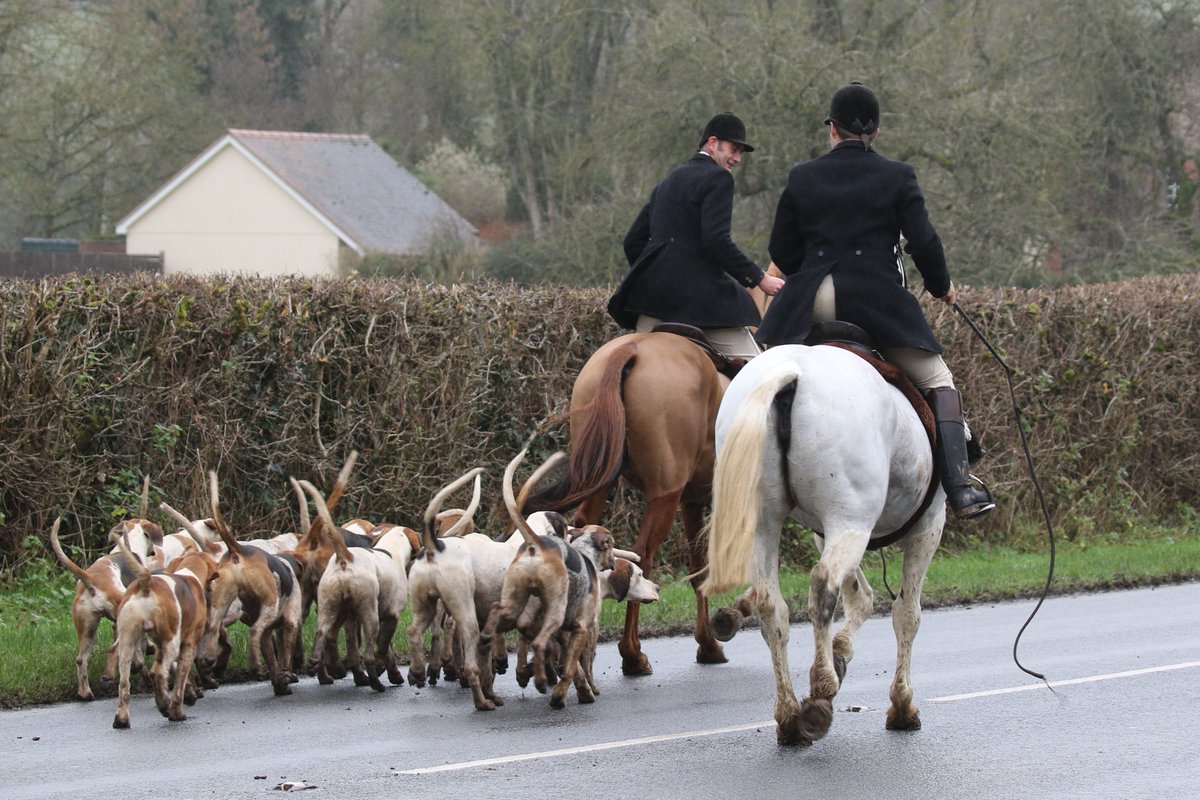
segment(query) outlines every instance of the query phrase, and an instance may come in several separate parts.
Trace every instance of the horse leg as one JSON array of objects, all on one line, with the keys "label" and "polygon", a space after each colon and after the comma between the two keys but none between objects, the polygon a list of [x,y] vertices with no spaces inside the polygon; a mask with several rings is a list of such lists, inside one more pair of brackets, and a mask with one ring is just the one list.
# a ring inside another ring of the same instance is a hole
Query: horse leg
[{"label": "horse leg", "polygon": [[752,586],[746,590],[728,606],[720,609],[713,614],[710,620],[710,625],[714,636],[718,641],[726,642],[731,640],[743,626],[745,619],[752,615],[757,604],[757,590]]},{"label": "horse leg", "polygon": [[[647,501],[646,511],[641,521],[639,535],[633,549],[639,554],[644,573],[647,577],[651,575],[655,553],[669,531],[675,517],[682,491],[682,489]],[[638,635],[638,619],[640,604],[628,602],[625,626],[618,648],[622,658],[622,672],[628,676],[650,675],[653,671],[649,661],[641,650]]]},{"label": "horse leg", "polygon": [[778,551],[780,531],[761,526],[756,534],[755,555],[752,587],[741,599],[755,597],[760,623],[760,632],[770,651],[776,686],[776,696],[774,714],[777,724],[776,734],[778,743],[786,746],[812,744],[812,737],[806,735],[801,729],[800,705],[794,690],[789,665],[787,651],[790,635],[790,619],[789,610],[779,585],[779,562]]},{"label": "horse leg", "polygon": [[[927,571],[941,538],[942,520],[938,519],[934,529],[915,534],[904,542],[903,573],[901,590],[892,607],[892,620],[897,642],[897,666],[889,694],[891,703],[886,717],[886,728],[890,730],[918,730],[921,726],[918,710],[912,701],[912,689],[909,681],[912,646],[919,627],[921,614],[920,597]],[[944,519],[944,509],[939,509],[938,515]]]},{"label": "horse leg", "polygon": [[607,491],[601,491],[586,498],[576,511],[574,522],[575,527],[583,527],[589,524],[599,524],[600,516],[607,501]]},{"label": "horse leg", "polygon": [[701,573],[707,561],[707,539],[703,535],[703,525],[704,507],[699,504],[685,502],[682,506],[682,519],[687,542],[689,571],[693,576],[690,582],[694,591],[696,602],[696,619],[694,637],[698,644],[696,659],[700,664],[716,664],[725,663],[729,660],[724,654],[722,646],[716,639],[709,616],[707,599],[700,588],[705,578]]},{"label": "horse leg", "polygon": [[874,603],[874,593],[860,567],[846,577],[842,584],[842,595],[845,612],[845,621],[833,639],[833,666],[840,683],[844,681],[845,673],[854,653],[854,640],[862,625],[872,612]]},{"label": "horse leg", "polygon": [[855,574],[869,538],[869,533],[827,532],[825,544],[821,559],[810,572],[809,613],[812,622],[815,647],[814,658],[810,671],[810,693],[801,706],[799,725],[801,735],[812,741],[820,739],[827,733],[832,721],[832,701],[840,687],[840,680],[835,667],[831,627],[841,587],[848,577]]}]

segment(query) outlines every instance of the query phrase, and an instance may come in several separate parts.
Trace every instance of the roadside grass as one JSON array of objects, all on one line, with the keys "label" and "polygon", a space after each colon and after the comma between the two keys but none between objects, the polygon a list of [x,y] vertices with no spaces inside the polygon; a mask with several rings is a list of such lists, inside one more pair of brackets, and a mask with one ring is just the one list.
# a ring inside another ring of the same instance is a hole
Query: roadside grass
[{"label": "roadside grass", "polygon": [[[27,565],[20,576],[0,576],[0,709],[71,700],[75,697],[75,635],[69,611],[75,583],[51,561]],[[1122,535],[1118,540],[1059,542],[1051,593],[1056,595],[1200,580],[1200,527],[1193,524],[1183,529],[1158,529]],[[1036,597],[1043,590],[1050,561],[1046,550],[1031,552],[994,544],[971,548],[941,549],[930,569],[922,597],[924,608]],[[692,632],[695,610],[693,591],[683,576],[660,571],[661,601],[641,607],[639,624],[642,637]],[[804,563],[812,554],[807,552],[782,571],[781,584],[793,621],[805,620],[808,574]],[[104,621],[88,668],[92,687],[98,698],[115,697],[115,687],[99,683],[107,646],[112,642],[111,624]],[[891,598],[883,580],[883,561],[878,553],[869,553],[862,566],[876,594],[876,613],[887,613]],[[245,626],[235,625],[230,630],[234,653],[225,682],[251,680],[245,662],[246,643]],[[601,617],[602,639],[618,638],[625,618],[625,605],[606,601]],[[888,584],[898,592],[902,564],[897,550],[885,549]],[[394,643],[399,654],[407,656],[407,612],[401,620]],[[731,593],[710,599],[710,609],[716,610],[737,595]],[[303,641],[312,642],[313,622],[310,614]],[[146,689],[138,677],[134,691]]]}]

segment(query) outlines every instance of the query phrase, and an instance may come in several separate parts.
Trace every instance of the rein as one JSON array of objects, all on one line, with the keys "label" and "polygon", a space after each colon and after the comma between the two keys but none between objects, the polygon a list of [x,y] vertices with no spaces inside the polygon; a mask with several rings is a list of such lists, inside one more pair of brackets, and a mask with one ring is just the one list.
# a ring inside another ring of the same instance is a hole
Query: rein
[{"label": "rein", "polygon": [[1055,563],[1055,537],[1052,523],[1041,485],[1035,470],[1026,435],[1021,410],[1016,398],[1012,371],[1000,355],[962,308],[956,303],[952,306],[979,339],[987,348],[1005,372],[1016,423],[1030,476],[1037,496],[1047,531],[1049,546],[1049,562],[1047,578],[1041,594],[1034,608],[1018,632],[1013,645],[1013,659],[1020,670],[1045,682],[1045,676],[1024,666],[1018,657],[1017,650],[1021,637],[1046,599],[1053,579]]}]

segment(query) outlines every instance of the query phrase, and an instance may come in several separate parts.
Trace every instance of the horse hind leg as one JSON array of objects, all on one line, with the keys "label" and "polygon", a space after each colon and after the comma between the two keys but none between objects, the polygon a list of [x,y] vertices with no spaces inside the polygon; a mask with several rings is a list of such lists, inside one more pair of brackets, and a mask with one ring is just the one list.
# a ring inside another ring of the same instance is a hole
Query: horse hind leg
[{"label": "horse hind leg", "polygon": [[[675,517],[681,495],[681,490],[648,500],[640,526],[639,537],[633,549],[642,556],[641,564],[646,576],[650,576],[656,552],[668,533]],[[622,657],[622,673],[627,676],[645,676],[654,673],[649,661],[641,650],[638,632],[638,623],[640,604],[628,602],[625,627],[617,649]]]},{"label": "horse hind leg", "polygon": [[916,534],[906,544],[904,552],[902,586],[900,593],[892,605],[892,621],[897,643],[897,662],[894,678],[889,691],[890,702],[885,725],[888,730],[918,730],[921,726],[918,709],[913,703],[913,694],[910,682],[911,650],[920,624],[921,612],[920,597],[927,570],[941,538],[941,519],[932,531]]},{"label": "horse hind leg", "polygon": [[751,586],[730,605],[720,609],[711,616],[710,626],[714,636],[718,641],[725,642],[730,641],[743,626],[746,619],[753,615],[757,599],[757,591]]},{"label": "horse hind leg", "polygon": [[874,606],[874,593],[861,569],[857,569],[843,581],[842,588],[843,606],[845,610],[845,622],[833,639],[833,666],[839,680],[839,686],[844,680],[846,671],[854,653],[854,640],[861,626],[870,615]]},{"label": "horse hind leg", "polygon": [[693,503],[684,503],[681,510],[688,551],[689,571],[694,577],[690,581],[695,594],[696,614],[694,637],[698,645],[696,657],[697,664],[725,664],[728,660],[716,635],[709,617],[707,598],[700,589],[705,577],[701,573],[707,561],[707,538],[703,536],[703,506]]},{"label": "horse hind leg", "polygon": [[826,734],[832,722],[832,701],[840,688],[840,677],[836,668],[831,630],[841,586],[847,577],[855,574],[870,535],[843,533],[835,536],[827,531],[825,547],[821,559],[810,573],[809,612],[813,627],[815,648],[813,664],[810,669],[810,694],[801,704],[799,726],[800,735],[815,742]]}]

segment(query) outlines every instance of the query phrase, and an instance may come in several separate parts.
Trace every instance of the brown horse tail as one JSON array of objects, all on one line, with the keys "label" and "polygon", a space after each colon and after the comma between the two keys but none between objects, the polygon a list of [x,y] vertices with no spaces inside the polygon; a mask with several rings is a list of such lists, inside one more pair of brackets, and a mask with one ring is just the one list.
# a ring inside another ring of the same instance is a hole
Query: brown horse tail
[{"label": "brown horse tail", "polygon": [[582,408],[571,412],[581,420],[578,434],[572,438],[567,469],[560,479],[541,490],[534,491],[523,510],[530,512],[541,510],[567,512],[589,497],[610,488],[619,478],[624,463],[626,444],[626,417],[622,392],[624,379],[637,354],[637,343],[629,342],[615,349],[609,356],[592,401]]}]

